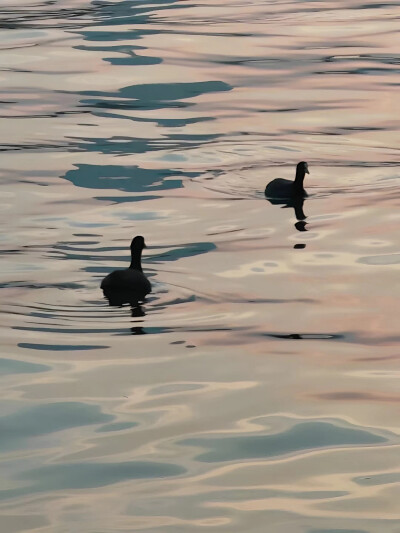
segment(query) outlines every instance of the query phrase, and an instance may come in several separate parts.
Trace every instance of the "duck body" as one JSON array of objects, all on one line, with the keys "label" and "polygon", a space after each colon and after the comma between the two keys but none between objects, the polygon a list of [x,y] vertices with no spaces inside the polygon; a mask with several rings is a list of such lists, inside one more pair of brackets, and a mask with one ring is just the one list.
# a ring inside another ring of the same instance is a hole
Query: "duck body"
[{"label": "duck body", "polygon": [[147,294],[151,292],[152,287],[150,282],[144,274],[141,265],[141,256],[143,248],[145,248],[145,243],[143,237],[137,236],[132,240],[131,247],[131,263],[128,269],[116,270],[107,275],[102,281],[100,286],[109,302],[118,302],[119,304],[127,302],[137,302],[143,300]]},{"label": "duck body", "polygon": [[126,269],[113,271],[104,278],[101,284],[102,291],[135,292],[145,295],[151,292],[151,286],[150,282],[142,272],[128,268]]},{"label": "duck body", "polygon": [[280,178],[275,179],[268,183],[265,189],[265,196],[269,199],[275,199],[279,200],[308,197],[303,185],[304,179],[306,173],[309,174],[308,165],[306,162],[301,162],[297,164],[295,180],[291,180]]}]

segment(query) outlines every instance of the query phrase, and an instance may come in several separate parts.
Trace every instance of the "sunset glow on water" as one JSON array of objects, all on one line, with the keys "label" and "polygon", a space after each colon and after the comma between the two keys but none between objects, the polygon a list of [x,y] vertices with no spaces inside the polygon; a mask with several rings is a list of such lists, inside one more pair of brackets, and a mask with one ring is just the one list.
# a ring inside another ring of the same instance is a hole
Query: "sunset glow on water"
[{"label": "sunset glow on water", "polygon": [[[0,512],[0,533],[198,533],[400,533],[399,488],[399,263],[399,4],[395,2],[239,1],[194,3],[190,1],[6,1],[0,7],[1,223],[1,317]],[[141,306],[109,306],[100,289],[100,281],[114,269],[129,267],[131,239],[138,234],[146,238],[141,264],[154,289]],[[263,190],[273,178],[294,179],[297,162],[307,161],[310,172],[303,181],[309,196],[301,202],[267,201]]]}]

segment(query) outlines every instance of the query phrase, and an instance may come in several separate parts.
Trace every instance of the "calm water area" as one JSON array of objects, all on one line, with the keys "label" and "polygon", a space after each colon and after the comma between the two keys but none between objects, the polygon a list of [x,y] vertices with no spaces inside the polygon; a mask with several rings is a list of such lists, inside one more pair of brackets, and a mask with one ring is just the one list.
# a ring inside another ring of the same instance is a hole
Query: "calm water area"
[{"label": "calm water area", "polygon": [[[400,533],[400,336],[399,329],[400,1],[202,0],[105,1],[63,0],[7,0],[0,3],[0,223],[0,313],[0,529],[1,533]],[[111,307],[99,287],[101,279],[112,270],[129,266],[129,243],[136,234],[146,238],[142,265],[154,288],[141,308]],[[298,207],[267,202],[263,191],[274,177],[293,179],[297,161],[310,164],[305,184],[310,196]]]}]

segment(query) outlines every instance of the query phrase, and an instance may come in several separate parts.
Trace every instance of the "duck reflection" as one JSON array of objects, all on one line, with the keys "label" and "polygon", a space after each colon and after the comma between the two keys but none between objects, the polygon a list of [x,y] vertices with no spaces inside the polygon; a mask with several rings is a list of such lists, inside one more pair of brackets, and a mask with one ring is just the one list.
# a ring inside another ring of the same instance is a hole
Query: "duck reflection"
[{"label": "duck reflection", "polygon": [[121,307],[128,304],[133,308],[140,307],[139,301],[140,302],[144,300],[141,294],[140,295],[135,291],[123,291],[107,289],[103,289],[104,296],[108,301],[109,305],[113,307]]},{"label": "duck reflection", "polygon": [[[132,318],[140,318],[145,316],[145,313],[141,305],[137,304],[136,307],[131,307],[131,314]],[[131,327],[131,334],[134,335],[143,335],[147,333],[142,326],[133,326],[135,327]],[[143,322],[143,320],[136,320],[133,322]]]},{"label": "duck reflection", "polygon": [[[139,319],[132,322],[143,322],[143,320],[140,320],[145,314],[143,308],[139,302],[143,298],[139,298],[137,293],[131,292],[112,291],[108,289],[104,289],[103,293],[105,297],[108,301],[109,305],[113,307],[122,307],[128,304],[131,309],[131,314],[132,318]],[[130,328],[132,335],[142,335],[147,333],[142,326],[134,326]]]},{"label": "duck reflection", "polygon": [[307,217],[304,212],[303,208],[305,199],[302,197],[294,197],[292,198],[283,199],[273,198],[266,198],[270,203],[274,205],[282,205],[282,208],[293,208],[297,221],[294,225],[299,232],[303,232],[307,231],[307,223],[306,221]]}]

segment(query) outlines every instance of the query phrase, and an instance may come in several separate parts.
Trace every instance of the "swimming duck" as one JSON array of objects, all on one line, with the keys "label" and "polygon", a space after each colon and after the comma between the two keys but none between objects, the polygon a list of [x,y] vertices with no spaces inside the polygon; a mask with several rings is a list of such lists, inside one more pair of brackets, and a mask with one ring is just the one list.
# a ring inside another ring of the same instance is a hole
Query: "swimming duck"
[{"label": "swimming duck", "polygon": [[107,275],[101,282],[101,289],[103,289],[104,295],[110,300],[125,300],[122,296],[126,297],[126,300],[130,302],[143,300],[146,295],[151,292],[151,283],[143,273],[141,263],[142,250],[146,247],[143,236],[136,236],[132,241],[130,246],[131,252],[131,263],[128,269],[120,270],[116,270]]},{"label": "swimming duck", "polygon": [[302,162],[297,163],[295,181],[279,178],[274,180],[267,184],[265,191],[265,196],[268,198],[278,198],[283,199],[283,198],[306,197],[307,194],[303,186],[304,177],[306,173],[309,174],[308,166],[307,162],[302,161]]}]

